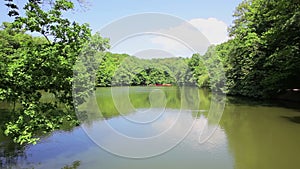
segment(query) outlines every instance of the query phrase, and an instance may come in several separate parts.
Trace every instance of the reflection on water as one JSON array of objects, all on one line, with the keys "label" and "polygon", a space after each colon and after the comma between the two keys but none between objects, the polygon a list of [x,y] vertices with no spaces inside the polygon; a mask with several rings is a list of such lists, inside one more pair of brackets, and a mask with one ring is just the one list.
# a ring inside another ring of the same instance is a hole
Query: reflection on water
[{"label": "reflection on water", "polygon": [[281,116],[289,117],[293,117],[298,114],[299,116],[299,110],[295,110],[276,107],[268,107],[240,105],[229,105],[230,112],[224,114],[221,125],[225,130],[229,144],[229,148],[235,159],[235,168],[239,169],[266,168],[274,169],[287,168],[292,168],[294,169],[299,168],[300,164],[299,158],[300,152],[300,125],[290,121]]},{"label": "reflection on water", "polygon": [[[209,92],[202,90],[187,89],[185,93],[174,87],[159,88],[139,87],[129,87],[125,96],[122,88],[115,90],[113,95],[110,88],[98,88],[95,95],[87,104],[82,106],[83,110],[88,110],[88,114],[81,119],[84,123],[83,127],[77,127],[70,131],[57,131],[42,139],[37,145],[18,148],[5,137],[0,134],[0,160],[2,168],[59,168],[118,169],[152,168],[171,169],[191,169],[198,168],[221,169],[280,169],[284,168],[293,169],[299,168],[300,144],[300,126],[297,122],[300,112],[298,108],[288,108],[267,104],[243,102],[227,102],[226,107],[218,126],[214,118],[209,118],[210,101],[212,97]],[[188,133],[184,140],[170,150],[158,156],[144,159],[136,159],[119,157],[102,149],[97,145],[108,145],[115,151],[122,150],[133,153],[143,152],[148,153],[155,150],[155,146],[163,147],[175,143],[184,136],[183,133]],[[153,146],[145,146],[128,144],[112,134],[111,130],[131,138],[150,138],[159,136],[165,132],[165,136],[158,139]],[[217,127],[215,132],[205,143],[199,144],[199,137],[206,123],[211,127]],[[199,105],[192,104],[191,100],[197,100]],[[130,104],[122,103],[127,98]],[[114,97],[120,99],[114,102]],[[89,139],[88,135],[95,139]]]}]

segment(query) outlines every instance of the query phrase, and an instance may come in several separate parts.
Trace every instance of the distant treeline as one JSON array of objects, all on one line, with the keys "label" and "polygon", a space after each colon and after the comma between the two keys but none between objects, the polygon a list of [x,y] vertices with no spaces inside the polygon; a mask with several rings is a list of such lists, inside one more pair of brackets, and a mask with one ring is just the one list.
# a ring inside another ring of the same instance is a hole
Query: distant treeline
[{"label": "distant treeline", "polygon": [[200,66],[200,57],[197,53],[191,58],[174,57],[172,58],[148,59],[142,59],[126,54],[116,54],[108,52],[102,57],[99,63],[99,69],[97,69],[96,77],[96,86],[100,87],[115,86],[125,86],[132,85],[130,86],[149,85],[165,84],[180,85],[198,85],[197,82],[202,75],[206,77],[205,82],[206,84],[208,80],[207,73],[204,71],[198,73],[199,77],[194,75],[201,69],[205,70],[205,66]]}]

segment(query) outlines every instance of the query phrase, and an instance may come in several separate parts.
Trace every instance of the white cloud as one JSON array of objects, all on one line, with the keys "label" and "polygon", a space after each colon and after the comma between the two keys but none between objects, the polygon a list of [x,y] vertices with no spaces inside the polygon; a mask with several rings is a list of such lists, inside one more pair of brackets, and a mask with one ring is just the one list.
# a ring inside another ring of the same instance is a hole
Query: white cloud
[{"label": "white cloud", "polygon": [[[194,51],[190,49],[191,47],[190,43],[185,42],[178,38],[178,39],[173,35],[171,34],[174,38],[162,36],[157,36],[151,39],[151,43],[159,45],[158,46],[159,50],[171,53],[176,56],[190,56],[194,53],[195,53]],[[167,35],[173,30],[168,30],[170,31],[164,31],[160,33]],[[179,28],[174,28],[174,32],[178,31],[182,28],[177,27]],[[185,46],[185,44],[187,45],[189,46]],[[184,35],[189,35],[187,34],[186,34]]]},{"label": "white cloud", "polygon": [[227,31],[227,27],[229,27],[222,21],[218,20],[215,18],[201,19],[203,18],[196,18],[198,19],[193,19],[188,22],[190,23],[198,29],[207,37],[211,44],[219,44],[228,40],[229,39]]},{"label": "white cloud", "polygon": [[[143,58],[164,57],[174,56],[191,57],[193,53],[197,53],[204,54],[209,46],[212,44],[219,44],[228,40],[227,26],[226,23],[215,18],[209,18],[205,19],[201,18],[197,18],[184,22],[179,22],[168,27],[166,26],[160,29],[155,28],[155,29],[148,31],[154,34],[148,33],[143,34],[129,37],[119,43],[115,46],[113,46],[111,50],[118,53],[126,53],[142,57]],[[167,52],[170,55],[166,55]]]},{"label": "white cloud", "polygon": [[[179,55],[191,56],[191,54],[195,52],[200,52],[198,53],[204,54],[210,44],[219,44],[228,40],[227,27],[226,23],[215,18],[210,18],[206,19],[200,18],[196,18],[175,27],[172,27],[168,29],[159,30],[158,32],[167,36],[158,36],[151,39],[151,42],[160,46],[162,50],[168,51]],[[193,52],[189,48],[189,47],[196,51]],[[175,38],[169,38],[173,36]]]}]

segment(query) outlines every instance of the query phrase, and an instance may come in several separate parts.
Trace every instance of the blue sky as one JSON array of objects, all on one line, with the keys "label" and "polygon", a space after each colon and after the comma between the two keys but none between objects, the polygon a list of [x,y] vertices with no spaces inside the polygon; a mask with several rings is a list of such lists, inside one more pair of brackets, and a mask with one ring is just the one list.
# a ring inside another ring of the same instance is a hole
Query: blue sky
[{"label": "blue sky", "polygon": [[[228,39],[226,31],[227,27],[232,23],[233,19],[232,15],[236,7],[242,0],[190,0],[117,0],[106,0],[104,1],[87,0],[87,9],[83,10],[76,10],[65,14],[66,17],[81,23],[88,23],[94,31],[98,31],[112,22],[130,15],[142,13],[148,13],[150,12],[168,14],[181,18],[192,24],[202,32],[212,44],[218,44],[227,40]],[[8,9],[4,6],[4,2],[0,0],[0,6],[1,16],[0,21],[12,21],[6,14]],[[158,45],[166,47],[169,43],[169,40],[164,43],[164,39],[156,39],[155,43],[158,41],[161,43],[154,45],[154,49]],[[22,0],[14,0],[21,5]],[[167,50],[172,50],[172,48],[161,48]],[[134,49],[132,49],[131,52],[127,52],[132,54]],[[120,50],[119,51],[125,52],[127,50]],[[132,44],[136,42],[127,42]],[[129,46],[123,44],[124,47]],[[140,43],[141,39],[138,40]],[[153,43],[153,38],[151,40]],[[182,53],[178,52],[182,55]]]},{"label": "blue sky", "polygon": [[75,18],[81,22],[86,22],[90,23],[91,27],[95,29],[98,29],[108,23],[121,17],[134,14],[148,12],[153,12],[164,13],[174,15],[184,19],[188,20],[196,18],[216,18],[224,22],[229,25],[232,21],[232,15],[234,11],[236,6],[242,1],[240,0],[199,0],[107,0],[105,1],[90,1],[90,9],[85,12],[75,13],[70,17]]},{"label": "blue sky", "polygon": [[148,12],[155,12],[169,14],[188,20],[195,18],[216,18],[219,20],[223,21],[228,25],[232,23],[232,15],[236,7],[242,0],[232,0],[228,1],[222,0],[119,0],[97,1],[89,1],[90,3],[89,9],[85,12],[75,13],[69,16],[81,22],[86,22],[90,24],[93,29],[98,29],[111,22],[122,17],[134,14]]},{"label": "blue sky", "polygon": [[[103,1],[99,0],[85,0],[90,4],[88,8],[85,12],[81,11],[77,12],[73,12],[67,16],[78,21],[82,23],[89,23],[93,29],[98,29],[109,23],[114,20],[129,15],[146,12],[153,12],[164,13],[174,15],[182,18],[188,20],[196,18],[216,18],[224,22],[229,25],[232,21],[232,15],[235,8],[242,0],[107,0]],[[0,3],[1,18],[0,19],[1,22],[10,20],[5,14],[7,13],[7,7],[4,6],[4,1],[2,0]],[[14,0],[19,4],[23,1],[20,0]]]}]

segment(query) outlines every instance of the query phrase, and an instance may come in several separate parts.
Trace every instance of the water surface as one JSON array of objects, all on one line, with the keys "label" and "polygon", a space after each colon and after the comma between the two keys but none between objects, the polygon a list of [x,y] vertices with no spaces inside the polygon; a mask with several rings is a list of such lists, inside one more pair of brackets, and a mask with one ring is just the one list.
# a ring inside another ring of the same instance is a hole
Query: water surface
[{"label": "water surface", "polygon": [[[2,168],[62,168],[77,162],[78,168],[97,169],[151,169],[155,168],[164,169],[193,169],[197,168],[212,169],[298,169],[300,165],[300,109],[290,103],[280,104],[242,100],[235,98],[227,99],[225,108],[220,122],[209,121],[209,112],[212,95],[208,91],[195,89],[187,90],[184,96],[181,88],[171,87],[132,87],[128,88],[120,88],[113,91],[109,88],[97,88],[95,98],[81,108],[89,112],[85,118],[81,119],[83,123],[81,127],[76,127],[68,131],[56,131],[41,139],[38,144],[19,149],[2,135],[0,135],[0,158]],[[141,144],[132,145],[114,135],[113,131],[129,138],[143,139],[148,138],[157,138],[152,147]],[[123,150],[130,154],[136,155],[142,152],[145,156],[156,152],[156,147],[161,147],[162,150],[170,145],[175,145],[161,154],[139,159],[125,157],[114,152]],[[206,142],[199,144],[199,138],[204,124],[217,129]],[[167,133],[162,138],[160,135]]]}]

